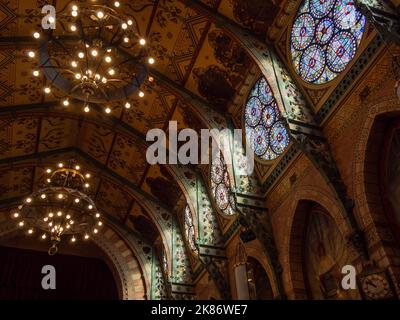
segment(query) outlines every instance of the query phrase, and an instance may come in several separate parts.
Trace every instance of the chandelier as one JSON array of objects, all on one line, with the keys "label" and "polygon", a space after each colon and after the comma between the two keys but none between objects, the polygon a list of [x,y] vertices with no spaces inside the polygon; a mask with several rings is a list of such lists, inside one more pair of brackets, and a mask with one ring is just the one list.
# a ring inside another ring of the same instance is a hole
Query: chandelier
[{"label": "chandelier", "polygon": [[[121,103],[128,109],[132,106],[128,99],[136,92],[140,98],[144,98],[144,92],[140,89],[143,83],[148,79],[152,81],[153,77],[148,77],[148,64],[154,64],[155,60],[150,56],[145,39],[139,34],[137,22],[133,16],[128,16],[121,13],[122,5],[117,0],[110,6],[108,1],[98,1],[94,0],[87,4],[70,2],[56,14],[56,18],[49,17],[49,23],[54,23],[55,29],[35,31],[32,36],[39,41],[37,68],[33,69],[33,75],[38,78],[43,73],[49,84],[43,88],[45,95],[52,94],[61,101],[63,106],[69,106],[72,98],[82,102],[84,112],[89,112],[92,103],[103,105],[105,113],[109,113]],[[27,52],[28,58],[35,59],[38,53],[32,50]]]},{"label": "chandelier", "polygon": [[75,164],[72,162],[67,166],[60,162],[54,171],[50,168],[46,169],[46,186],[28,196],[18,208],[18,210],[12,213],[12,217],[17,220],[17,226],[25,231],[27,235],[32,236],[38,232],[41,240],[50,240],[51,246],[48,251],[49,255],[53,255],[57,253],[58,249],[58,245],[63,237],[68,238],[71,243],[77,242],[80,237],[84,240],[88,240],[93,235],[98,233],[103,224],[100,218],[100,214],[96,209],[95,203],[86,193],[91,185],[87,182],[91,177],[90,173],[83,174],[79,165]]}]

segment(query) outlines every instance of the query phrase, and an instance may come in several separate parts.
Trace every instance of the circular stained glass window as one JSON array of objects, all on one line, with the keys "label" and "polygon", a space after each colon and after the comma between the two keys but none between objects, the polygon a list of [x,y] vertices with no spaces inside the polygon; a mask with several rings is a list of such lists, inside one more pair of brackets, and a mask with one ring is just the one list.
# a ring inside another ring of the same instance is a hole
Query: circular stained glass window
[{"label": "circular stained glass window", "polygon": [[255,85],[250,94],[245,109],[245,117],[246,137],[256,155],[262,159],[267,160],[271,160],[275,159],[283,153],[289,144],[290,140],[289,135],[285,126],[279,109],[270,86],[265,78],[261,78]]},{"label": "circular stained glass window", "polygon": [[227,168],[222,154],[220,153],[216,158],[212,160],[211,171],[211,191],[217,207],[221,210],[223,214],[227,215],[231,215],[235,214],[235,197],[232,191],[231,186],[230,180]]},{"label": "circular stained glass window", "polygon": [[296,71],[304,81],[315,84],[322,84],[333,80],[339,73],[343,71],[355,55],[364,31],[366,19],[358,10],[355,6],[354,1],[336,0],[303,0],[292,27],[291,36],[291,52],[294,65]]}]

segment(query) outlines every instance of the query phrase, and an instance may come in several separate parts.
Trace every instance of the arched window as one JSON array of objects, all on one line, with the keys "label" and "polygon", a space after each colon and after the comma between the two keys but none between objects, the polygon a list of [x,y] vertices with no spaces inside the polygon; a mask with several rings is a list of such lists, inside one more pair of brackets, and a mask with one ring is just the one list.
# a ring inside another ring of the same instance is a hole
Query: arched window
[{"label": "arched window", "polygon": [[186,239],[187,239],[189,246],[193,253],[197,254],[198,250],[196,244],[196,239],[193,218],[189,205],[186,205],[184,213],[184,223]]},{"label": "arched window", "polygon": [[291,38],[291,52],[294,65],[296,71],[304,81],[315,84],[322,84],[333,80],[340,72],[344,71],[349,62],[353,59],[360,43],[364,31],[366,18],[357,10],[353,0],[303,0],[292,27]]},{"label": "arched window", "polygon": [[261,78],[254,86],[249,96],[245,109],[245,124],[247,141],[249,142],[256,155],[262,159],[267,160],[273,160],[282,154],[288,146],[290,141],[286,126],[284,122],[270,86],[265,78]]},{"label": "arched window", "polygon": [[211,190],[216,204],[223,214],[227,215],[231,215],[235,214],[235,198],[231,188],[230,178],[228,173],[226,164],[222,152],[212,161],[211,170]]}]

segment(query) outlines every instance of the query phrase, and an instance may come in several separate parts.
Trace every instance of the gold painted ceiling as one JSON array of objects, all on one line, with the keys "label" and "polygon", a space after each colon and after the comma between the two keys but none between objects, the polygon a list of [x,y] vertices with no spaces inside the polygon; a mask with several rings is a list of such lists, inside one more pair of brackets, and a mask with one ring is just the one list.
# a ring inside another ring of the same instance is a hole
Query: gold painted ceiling
[{"label": "gold painted ceiling", "polygon": [[[169,121],[177,120],[179,128],[192,128],[197,129],[205,127],[193,112],[188,101],[183,101],[179,94],[155,81],[144,83],[145,98],[129,98],[133,108],[128,110],[116,102],[111,116],[95,111],[86,114],[73,104],[66,108],[56,104],[57,98],[53,95],[46,95],[42,92],[47,80],[43,77],[36,78],[31,74],[36,65],[25,56],[28,49],[35,49],[31,34],[40,27],[41,17],[40,8],[49,1],[37,0],[0,0],[0,204],[4,207],[40,187],[44,168],[60,160],[74,158],[95,174],[96,178],[92,184],[91,191],[99,208],[120,222],[134,228],[152,242],[157,238],[157,230],[149,216],[132,194],[132,188],[138,188],[156,199],[162,205],[172,210],[183,197],[182,191],[167,167],[151,166],[146,163],[144,137],[150,128],[168,128]],[[137,20],[140,32],[151,44],[151,54],[157,60],[154,69],[169,81],[208,102],[220,113],[228,113],[235,97],[242,87],[247,75],[253,64],[242,48],[218,28],[209,18],[185,6],[184,1],[170,0],[139,0],[135,1],[120,1],[127,8],[125,14],[133,16]],[[205,4],[264,39],[284,1],[246,0],[203,0]],[[58,10],[69,1],[53,0]]]}]

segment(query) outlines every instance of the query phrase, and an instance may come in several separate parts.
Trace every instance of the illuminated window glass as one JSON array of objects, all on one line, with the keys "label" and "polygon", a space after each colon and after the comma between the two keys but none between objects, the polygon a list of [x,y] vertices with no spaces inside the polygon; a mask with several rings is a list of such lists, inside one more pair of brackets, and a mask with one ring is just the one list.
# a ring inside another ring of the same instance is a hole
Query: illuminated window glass
[{"label": "illuminated window glass", "polygon": [[304,81],[316,84],[322,84],[328,82],[333,79],[341,72],[345,69],[348,64],[354,57],[360,43],[365,27],[365,18],[358,10],[355,6],[354,1],[340,0],[304,0],[301,5],[292,27],[291,38],[291,50],[294,66],[296,71]]},{"label": "illuminated window glass", "polygon": [[214,199],[217,206],[225,215],[231,215],[235,214],[235,208],[236,208],[234,195],[232,191],[230,180],[225,161],[221,153],[215,160],[214,158],[211,168],[211,188]]},{"label": "illuminated window glass", "polygon": [[184,213],[184,222],[186,239],[187,239],[189,246],[192,251],[197,254],[198,250],[196,244],[196,239],[193,218],[189,205],[186,205]]},{"label": "illuminated window glass", "polygon": [[270,86],[265,78],[261,78],[255,85],[248,98],[245,110],[245,124],[247,141],[251,144],[251,147],[257,156],[265,160],[272,160],[278,157],[285,151],[289,144],[290,140],[288,132]]}]

